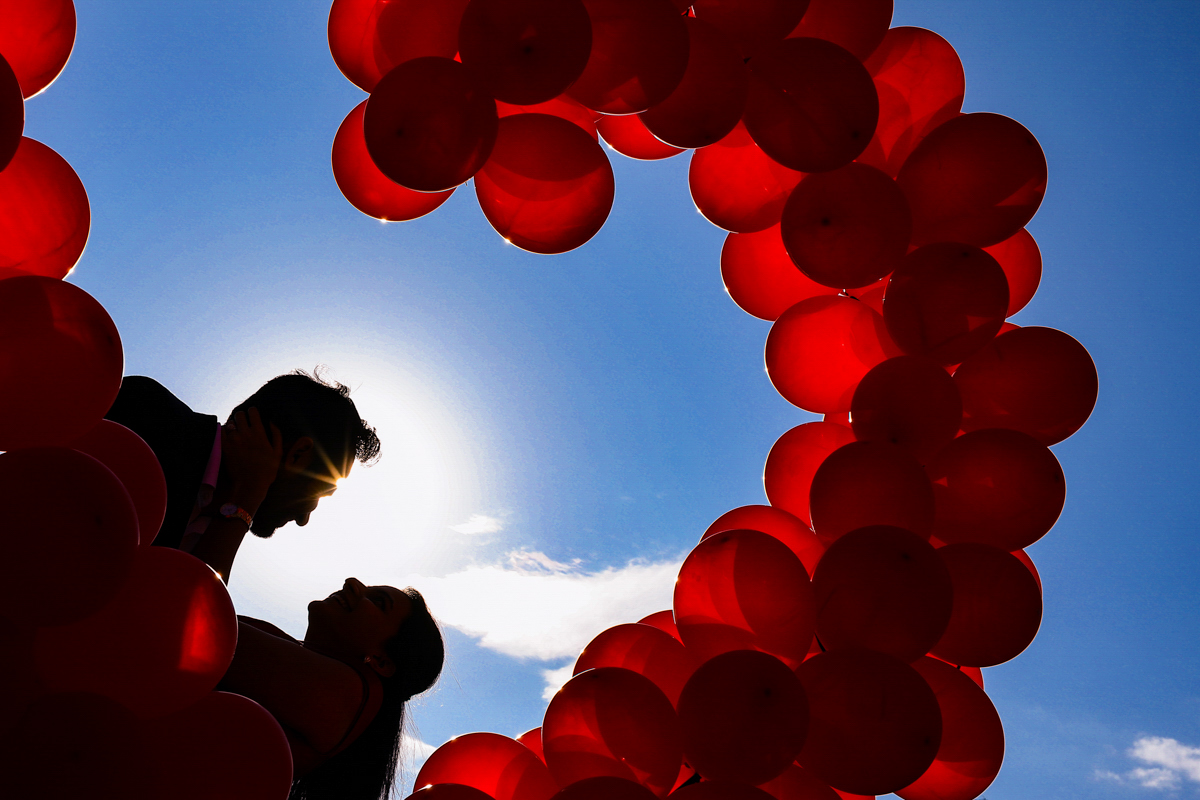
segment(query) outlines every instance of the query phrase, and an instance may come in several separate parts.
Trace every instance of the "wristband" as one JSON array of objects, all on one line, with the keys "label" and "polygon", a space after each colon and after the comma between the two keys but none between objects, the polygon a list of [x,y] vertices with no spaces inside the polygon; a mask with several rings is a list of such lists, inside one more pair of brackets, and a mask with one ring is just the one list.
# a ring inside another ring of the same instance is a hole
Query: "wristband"
[{"label": "wristband", "polygon": [[252,526],[253,518],[251,514],[244,509],[232,503],[228,503],[220,507],[219,512],[226,518],[236,518],[242,520],[246,525],[248,530]]}]

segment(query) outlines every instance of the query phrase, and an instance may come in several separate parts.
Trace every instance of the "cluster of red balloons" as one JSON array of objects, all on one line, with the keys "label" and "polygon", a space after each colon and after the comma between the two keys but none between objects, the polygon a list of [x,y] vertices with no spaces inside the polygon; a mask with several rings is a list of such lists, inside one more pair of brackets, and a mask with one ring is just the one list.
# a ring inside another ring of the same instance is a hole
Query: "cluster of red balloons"
[{"label": "cluster of red balloons", "polygon": [[[833,800],[894,792],[906,800],[970,800],[986,790],[1000,769],[1005,745],[1000,719],[983,688],[982,669],[1017,657],[1036,636],[1042,613],[1041,578],[1024,550],[1051,530],[1065,503],[1065,478],[1050,447],[1080,429],[1096,403],[1098,375],[1084,346],[1061,331],[1006,322],[1030,301],[1041,278],[1041,253],[1024,227],[1039,207],[1048,179],[1045,158],[1033,134],[1007,116],[961,112],[965,81],[958,55],[937,33],[890,25],[891,0],[589,0],[548,3],[490,0],[442,4],[440,52],[407,50],[388,26],[430,4],[334,0],[330,42],[341,69],[367,91],[364,150],[392,180],[419,191],[415,170],[454,163],[460,183],[474,170],[484,212],[505,236],[514,218],[491,211],[498,187],[528,187],[527,176],[551,177],[555,149],[538,136],[566,120],[635,159],[666,158],[694,148],[688,181],[702,215],[729,232],[721,256],[722,277],[736,304],[773,324],[764,350],[768,376],[783,398],[825,418],[784,432],[769,453],[763,475],[769,505],[742,506],[716,520],[681,566],[672,609],[602,632],[579,655],[572,679],[551,699],[542,726],[514,740],[488,732],[462,735],[435,751],[417,777],[415,797],[482,800],[595,800],[667,797],[689,800]],[[483,149],[433,148],[454,115],[426,104],[425,129],[410,120],[415,84],[429,85],[437,69],[462,78],[456,109],[479,109],[454,135],[484,142]],[[498,100],[496,143],[488,97]],[[350,7],[359,9],[353,35],[347,32]],[[566,231],[552,214],[542,230]]]},{"label": "cluster of red balloons", "polygon": [[130,798],[227,796],[252,800],[287,797],[291,780],[290,748],[280,727],[266,710],[246,698],[213,691],[233,656],[237,627],[232,602],[220,578],[200,560],[180,551],[149,547],[165,516],[168,487],[151,448],[135,432],[103,418],[120,389],[124,359],[118,331],[104,308],[84,290],[62,280],[78,261],[89,233],[89,205],[83,186],[69,164],[44,144],[22,137],[25,99],[43,90],[65,66],[75,38],[75,10],[71,0],[0,0],[0,499],[6,510],[0,543],[6,570],[0,593],[0,761],[7,796]]}]

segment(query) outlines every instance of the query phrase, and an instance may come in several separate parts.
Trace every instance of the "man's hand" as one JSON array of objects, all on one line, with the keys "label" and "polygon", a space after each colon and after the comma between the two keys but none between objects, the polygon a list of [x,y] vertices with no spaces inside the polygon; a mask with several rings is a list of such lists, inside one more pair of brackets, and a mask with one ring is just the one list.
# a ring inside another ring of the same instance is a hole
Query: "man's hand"
[{"label": "man's hand", "polygon": [[226,468],[232,484],[232,494],[237,503],[253,513],[265,497],[270,486],[277,477],[283,455],[281,431],[272,423],[269,433],[263,424],[257,409],[253,407],[236,413],[222,428],[222,465]]}]

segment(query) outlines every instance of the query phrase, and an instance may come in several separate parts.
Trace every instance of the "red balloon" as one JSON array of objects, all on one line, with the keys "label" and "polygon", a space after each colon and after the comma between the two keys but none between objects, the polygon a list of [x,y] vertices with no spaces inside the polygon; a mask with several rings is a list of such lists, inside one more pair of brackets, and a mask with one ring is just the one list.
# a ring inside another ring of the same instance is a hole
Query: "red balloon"
[{"label": "red balloon", "polygon": [[795,303],[810,297],[834,295],[838,293],[837,289],[820,285],[809,278],[797,268],[784,247],[779,225],[775,225],[762,231],[751,233],[731,233],[726,237],[721,254],[721,273],[726,290],[737,305],[746,312],[762,319],[773,321]]},{"label": "red balloon", "polygon": [[1041,591],[1031,572],[1014,556],[991,545],[966,542],[947,545],[936,551],[949,568],[954,588],[954,598],[951,619],[946,631],[930,653],[952,663],[978,667],[993,666],[1016,657],[1032,642],[1040,626],[1042,611]]},{"label": "red balloon", "polygon": [[700,542],[684,561],[674,588],[674,615],[682,641],[698,660],[706,660],[718,654],[735,650],[757,650],[772,654],[794,668],[803,661],[811,643],[816,610],[810,581],[802,563],[785,544],[766,534],[751,530],[721,532]]},{"label": "red balloon", "polygon": [[371,159],[387,177],[407,188],[424,192],[440,192],[456,187],[472,177],[488,158],[497,137],[498,118],[494,100],[474,85],[464,66],[448,58],[426,57],[405,62],[391,71],[380,80],[368,101],[364,115],[364,137]]},{"label": "red balloon", "polygon": [[397,184],[381,172],[368,153],[363,130],[363,119],[367,101],[363,101],[350,112],[340,126],[333,142],[332,163],[334,178],[346,199],[357,209],[367,215],[381,220],[400,221],[415,219],[431,212],[444,203],[455,190],[433,193],[417,192]]},{"label": "red balloon", "polygon": [[450,783],[425,786],[414,793],[406,800],[491,800],[487,794],[468,786]]},{"label": "red balloon", "polygon": [[0,0],[0,50],[19,80],[24,97],[29,98],[46,88],[64,68],[72,51],[76,33],[76,15],[73,0]]},{"label": "red balloon", "polygon": [[602,632],[585,647],[575,663],[572,674],[577,675],[586,670],[601,667],[619,667],[631,670],[651,680],[675,706],[681,690],[696,667],[694,659],[677,638],[659,628],[645,624],[635,623],[617,625]]},{"label": "red balloon", "polygon": [[852,53],[860,60],[865,61],[876,49],[887,34],[893,12],[893,0],[811,0],[806,12],[794,30],[789,34],[789,38],[808,37],[823,39],[839,45]]},{"label": "red balloon", "polygon": [[148,757],[145,765],[158,796],[189,800],[205,800],[215,797],[231,800],[286,800],[290,792],[293,774],[292,754],[286,735],[274,717],[263,707],[249,698],[225,692],[211,692],[193,705],[147,724]]},{"label": "red balloon", "polygon": [[40,698],[19,717],[10,721],[0,731],[0,772],[4,775],[5,797],[59,800],[82,797],[110,800],[146,797],[145,756],[142,745],[143,727],[130,711],[111,699],[80,692],[53,694]]},{"label": "red balloon", "polygon": [[791,194],[783,210],[781,221],[782,238],[788,253],[799,269],[819,284],[839,288],[866,286],[893,272],[907,253],[912,225],[905,198],[891,178],[880,170],[863,164],[852,163],[834,171],[806,176]]},{"label": "red balloon", "polygon": [[804,744],[808,729],[809,700],[792,670],[771,655],[749,650],[740,650],[719,655],[700,666],[684,688],[679,703],[679,721],[684,734],[684,751],[687,762],[709,780],[759,784],[775,778],[791,764]]},{"label": "red balloon", "polygon": [[913,215],[913,244],[921,245],[936,242],[959,242],[984,247],[998,243],[1017,233],[1035,214],[1046,191],[1047,165],[1041,146],[1029,131],[1013,119],[992,113],[974,113],[958,116],[937,127],[913,150],[898,174],[897,181],[907,198]]},{"label": "red balloon", "polygon": [[962,395],[964,412],[963,429],[969,431],[987,428],[1010,428],[1027,433],[1046,445],[1052,445],[1070,436],[1084,424],[1094,407],[1098,391],[1098,380],[1094,363],[1085,348],[1069,335],[1054,329],[1042,327],[1025,327],[1002,334],[956,369],[954,378]]},{"label": "red balloon", "polygon": [[34,701],[47,692],[38,677],[33,655],[33,647],[35,628],[29,625],[20,624],[0,616],[0,685],[5,686],[5,691],[0,693],[0,743],[6,729],[25,712]]},{"label": "red balloon", "polygon": [[547,800],[559,790],[542,760],[529,748],[518,741],[495,733],[469,733],[450,740],[431,754],[419,771],[414,786],[453,783],[474,787],[495,800]]},{"label": "red balloon", "polygon": [[96,426],[111,405],[119,389],[123,365],[123,354],[117,329],[103,307],[82,289],[57,279],[34,275],[13,277],[0,281],[0,451],[38,445],[55,445],[68,443]]},{"label": "red balloon", "polygon": [[908,354],[925,356],[945,365],[960,363],[983,347],[994,338],[1003,323],[1009,302],[1008,284],[1003,271],[995,259],[979,248],[950,242],[943,242],[924,246],[908,255],[889,280],[884,301],[884,318],[893,341]]},{"label": "red balloon", "polygon": [[611,166],[601,147],[577,126],[559,117],[540,114],[520,114],[503,118],[492,156],[476,176],[475,189],[483,213],[499,234],[512,244],[531,252],[549,254],[565,252],[583,245],[597,233],[607,219],[614,198],[615,184]]},{"label": "red balloon", "polygon": [[887,525],[906,529],[927,539],[931,531],[934,517],[934,499],[929,479],[920,464],[900,447],[886,442],[856,442],[844,446],[829,456],[815,472],[810,492],[811,515],[815,532],[827,547],[847,532],[868,526]]},{"label": "red balloon", "polygon": [[516,740],[536,755],[544,764],[544,758],[541,739],[541,729],[540,726],[529,730],[517,737]]},{"label": "red balloon", "polygon": [[930,653],[926,657],[941,661],[951,666],[974,682],[979,688],[984,689],[984,680],[981,668],[951,664],[943,659],[941,659]]},{"label": "red balloon", "polygon": [[696,0],[691,7],[696,17],[711,24],[739,48],[739,54],[744,57],[751,57],[764,47],[782,40],[800,21],[809,5],[809,0]]},{"label": "red balloon", "polygon": [[670,701],[650,680],[629,670],[603,666],[576,675],[564,685],[549,703],[542,727],[544,754],[551,773],[562,787],[583,779],[605,775],[638,782],[662,798],[674,787],[682,761],[682,747],[679,723]]},{"label": "red balloon", "polygon": [[851,648],[814,655],[796,671],[808,695],[810,707],[810,733],[797,761],[827,783],[843,791],[869,795],[887,794],[910,784],[924,773],[936,756],[942,736],[942,721],[935,694],[917,671],[896,657],[860,648]]},{"label": "red balloon", "polygon": [[590,135],[593,140],[598,140],[596,121],[600,115],[583,106],[565,95],[561,95],[546,102],[527,106],[506,104],[497,100],[497,110],[500,118],[521,114],[537,113],[560,117],[574,123]]},{"label": "red balloon", "polygon": [[785,40],[764,48],[750,60],[751,82],[743,122],[756,143],[772,158],[789,168],[806,172],[832,171],[849,163],[862,152],[872,137],[878,118],[879,104],[872,78],[858,59],[838,45],[819,39],[804,38]]},{"label": "red balloon", "polygon": [[640,784],[623,778],[607,776],[598,776],[577,781],[565,787],[554,796],[553,800],[651,800],[656,795]]},{"label": "red balloon", "polygon": [[365,91],[373,92],[380,79],[398,65],[413,59],[430,56],[453,58],[458,51],[460,21],[469,0],[333,0],[328,21],[328,36],[331,53],[336,64],[346,77]]},{"label": "red balloon", "polygon": [[1025,307],[1035,294],[1040,282],[1042,271],[1042,258],[1036,242],[1026,229],[1022,229],[1012,236],[997,244],[985,248],[986,252],[996,259],[1005,274],[1009,288],[1009,303],[1006,315],[1011,316]]},{"label": "red balloon", "polygon": [[809,497],[813,476],[828,456],[841,447],[856,440],[848,426],[823,421],[802,424],[783,434],[771,448],[764,470],[764,487],[770,504],[789,512],[807,523],[811,519]]},{"label": "red balloon", "polygon": [[[181,551],[159,547],[138,549],[130,575],[114,598],[93,615],[66,626],[39,628],[34,647],[40,675],[47,686],[56,691],[88,691],[114,698],[143,718],[160,717],[188,707],[212,691],[232,660],[237,634],[237,622],[231,599],[219,577],[205,563]],[[80,669],[76,659],[63,658],[64,653],[88,653],[88,669]]]},{"label": "red balloon", "polygon": [[[724,514],[711,524],[701,538],[702,541],[722,532],[737,530],[750,530],[762,532],[784,543],[801,561],[810,577],[824,552],[824,548],[811,529],[801,519],[779,508],[761,505],[750,505],[737,508]],[[807,489],[804,493],[807,499]]]},{"label": "red balloon", "polygon": [[478,84],[495,98],[509,103],[527,105],[545,102],[561,94],[581,75],[589,57],[592,43],[592,30],[588,13],[581,0],[472,0],[463,15],[459,35],[459,44],[462,62],[471,72]]},{"label": "red balloon", "polygon": [[965,75],[958,55],[947,41],[932,31],[913,27],[898,27],[889,30],[882,43],[864,64],[874,79],[880,102],[880,117],[873,139],[857,160],[876,166],[894,177],[917,144],[935,128],[960,114],[965,90]]},{"label": "red balloon", "polygon": [[678,632],[677,626],[675,625],[673,611],[671,609],[655,612],[637,621],[642,624],[650,625],[669,634],[678,641],[682,642]]},{"label": "red balloon", "polygon": [[167,485],[162,469],[152,449],[132,430],[109,420],[101,420],[97,426],[68,445],[73,449],[89,455],[108,467],[120,481],[128,493],[136,511],[138,531],[146,533],[140,535],[140,544],[148,547],[161,526],[167,506]]},{"label": "red balloon", "polygon": [[994,545],[1006,551],[1015,551],[1028,546],[1046,534],[1057,520],[1063,508],[1066,494],[1065,478],[1061,466],[1051,451],[1031,436],[1014,430],[986,429],[968,433],[954,440],[928,464],[927,470],[933,486],[935,502],[934,536],[946,543],[977,542]]},{"label": "red balloon", "polygon": [[79,259],[87,241],[90,228],[90,206],[83,185],[70,165],[53,150],[34,140],[24,137],[10,163],[0,174],[0,267],[14,267],[28,273],[61,279],[66,276]]},{"label": "red balloon", "polygon": [[[119,479],[102,463],[88,455],[64,447],[37,447],[0,453],[0,495],[5,507],[4,561],[6,577],[0,584],[0,603],[15,622],[36,625],[56,625],[77,621],[99,608],[115,596],[131,570],[138,541],[138,523],[133,503]],[[47,591],[47,580],[53,578],[54,591]]]},{"label": "red balloon", "polygon": [[613,149],[625,156],[641,160],[656,160],[669,158],[685,151],[666,143],[656,138],[646,127],[638,115],[611,116],[606,114],[600,118],[596,125],[599,132]]},{"label": "red balloon", "polygon": [[[1011,555],[1017,558],[1030,572],[1034,578],[1040,593],[1043,589],[1040,575],[1033,561],[1024,550],[1011,551]],[[979,668],[971,668],[976,670]]]},{"label": "red balloon", "polygon": [[839,793],[799,765],[794,763],[789,766],[777,777],[759,787],[777,800],[839,800]]},{"label": "red balloon", "polygon": [[874,526],[851,531],[832,544],[822,560],[813,578],[813,587],[817,602],[817,637],[828,652],[848,647],[862,647],[889,654],[909,663],[921,657],[940,639],[949,621],[953,596],[949,572],[930,544],[912,532],[889,526]]},{"label": "red balloon", "polygon": [[670,795],[675,800],[771,800],[771,795],[758,788],[741,783],[726,781],[716,781],[704,780],[699,782],[680,787]]},{"label": "red balloon", "polygon": [[879,363],[865,375],[854,392],[851,407],[852,428],[857,440],[890,442],[904,448],[922,464],[928,464],[933,457],[954,439],[960,428],[962,417],[962,400],[952,377],[934,361],[915,356],[902,356]]},{"label": "red balloon", "polygon": [[854,390],[860,380],[875,365],[900,353],[887,334],[882,316],[852,297],[822,296],[801,301],[782,314],[771,328],[765,347],[765,358],[768,375],[776,390],[791,403],[814,413],[827,413],[849,410]]},{"label": "red balloon", "polygon": [[891,276],[885,276],[878,281],[865,287],[856,287],[845,292],[849,295],[856,298],[876,312],[882,315],[883,311],[883,303],[887,282]]},{"label": "red balloon", "polygon": [[688,63],[688,33],[682,18],[669,0],[583,0],[592,24],[592,50],[582,74],[566,92],[587,107],[606,114],[631,114],[643,111],[667,98],[680,83]]},{"label": "red balloon", "polygon": [[802,180],[803,174],[780,165],[760,149],[740,122],[730,133],[719,142],[695,151],[689,165],[689,185],[693,201],[702,215],[715,225],[730,231],[748,233],[764,230],[778,223],[785,203],[791,191]]},{"label": "red balloon", "polygon": [[14,155],[21,141],[24,127],[24,104],[20,84],[8,63],[0,54],[0,172],[6,167]]},{"label": "red balloon", "polygon": [[912,784],[895,792],[904,800],[971,800],[981,795],[995,778],[1002,764],[1004,751],[1004,735],[1000,718],[986,693],[966,675],[940,660],[921,657],[913,665],[935,692],[943,721],[942,741],[934,761],[922,776]]},{"label": "red balloon", "polygon": [[689,58],[686,70],[678,86],[668,97],[640,114],[641,120],[653,135],[664,142],[683,148],[698,148],[716,143],[732,131],[740,119],[747,96],[749,75],[743,60],[719,29],[702,20],[686,17],[685,21],[689,36]]}]

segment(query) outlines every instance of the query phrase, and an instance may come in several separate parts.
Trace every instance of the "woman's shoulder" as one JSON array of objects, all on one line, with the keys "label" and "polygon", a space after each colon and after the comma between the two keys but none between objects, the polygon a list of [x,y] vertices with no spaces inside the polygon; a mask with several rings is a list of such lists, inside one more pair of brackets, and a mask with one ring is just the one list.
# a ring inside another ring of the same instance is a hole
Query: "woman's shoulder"
[{"label": "woman's shoulder", "polygon": [[273,624],[263,620],[243,615],[237,615],[238,621],[246,624],[259,630],[290,642],[297,645],[301,645],[299,641],[282,630]]}]

